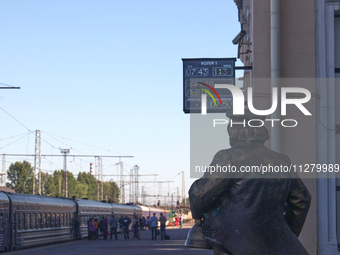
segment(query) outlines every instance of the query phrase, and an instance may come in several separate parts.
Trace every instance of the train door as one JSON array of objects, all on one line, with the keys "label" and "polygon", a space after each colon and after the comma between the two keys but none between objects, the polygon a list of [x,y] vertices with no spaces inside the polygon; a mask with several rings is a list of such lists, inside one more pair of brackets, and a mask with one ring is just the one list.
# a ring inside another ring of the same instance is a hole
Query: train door
[{"label": "train door", "polygon": [[7,224],[5,218],[6,211],[2,204],[1,203],[0,214],[0,249],[1,251],[5,250],[7,244],[6,243],[6,234],[7,234],[5,230],[6,230],[6,226]]}]

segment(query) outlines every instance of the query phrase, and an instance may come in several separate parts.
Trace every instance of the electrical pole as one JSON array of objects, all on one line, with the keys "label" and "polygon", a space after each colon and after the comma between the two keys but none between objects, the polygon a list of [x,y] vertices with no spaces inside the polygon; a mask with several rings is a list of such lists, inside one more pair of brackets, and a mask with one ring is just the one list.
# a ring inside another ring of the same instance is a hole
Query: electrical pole
[{"label": "electrical pole", "polygon": [[130,187],[129,197],[129,201],[130,203],[134,201],[133,196],[133,169],[130,169],[130,184],[129,189]]},{"label": "electrical pole", "polygon": [[1,185],[2,187],[6,187],[6,175],[7,177],[6,168],[6,154],[3,154],[2,162],[2,166],[1,181]]},{"label": "electrical pole", "polygon": [[184,171],[182,171],[182,199],[183,197],[182,205],[184,205],[185,207],[186,203],[185,188],[185,180]]},{"label": "electrical pole", "polygon": [[137,165],[134,166],[135,172],[135,202],[136,206],[138,204],[139,188],[139,176],[138,174],[139,166]]},{"label": "electrical pole", "polygon": [[99,171],[98,167],[99,169],[98,162],[98,156],[95,156],[95,176],[97,183],[97,199],[99,202]]},{"label": "electrical pole", "polygon": [[124,170],[123,163],[124,162],[120,161],[120,168],[121,166],[120,172],[121,192],[121,203],[124,204],[125,204],[125,194],[124,179]]},{"label": "electrical pole", "polygon": [[59,175],[58,174],[59,182],[59,194],[61,194],[61,177],[63,176]]},{"label": "electrical pole", "polygon": [[63,197],[67,198],[68,197],[67,182],[67,155],[70,151],[70,149],[60,149],[61,152],[64,156],[64,166],[63,168],[64,172],[63,193]]},{"label": "electrical pole", "polygon": [[39,181],[39,195],[41,195],[41,130],[36,130],[35,133],[35,148],[34,165],[33,184],[33,196],[35,193],[36,173],[38,169],[39,171],[39,177],[38,175]]},{"label": "electrical pole", "polygon": [[171,210],[173,210],[173,192],[171,195]]},{"label": "electrical pole", "polygon": [[178,212],[179,214],[180,206],[180,202],[179,199],[180,201],[179,191],[179,187],[177,187],[177,200]]},{"label": "electrical pole", "polygon": [[141,192],[142,205],[145,205],[144,196],[144,186],[142,186],[142,194]]},{"label": "electrical pole", "polygon": [[101,186],[101,200],[103,200],[103,169],[102,162],[102,158],[98,158],[99,170],[100,174]]}]

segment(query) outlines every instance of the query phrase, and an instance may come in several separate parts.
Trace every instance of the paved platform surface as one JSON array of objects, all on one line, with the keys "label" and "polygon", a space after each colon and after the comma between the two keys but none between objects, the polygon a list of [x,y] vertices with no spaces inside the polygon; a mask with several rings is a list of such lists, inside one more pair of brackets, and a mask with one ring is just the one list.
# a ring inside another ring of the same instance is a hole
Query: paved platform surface
[{"label": "paved platform surface", "polygon": [[[177,227],[167,227],[166,232],[171,238],[171,240],[151,240],[151,231],[140,231],[141,240],[125,240],[123,235],[118,235],[118,240],[81,240],[63,243],[32,248],[9,252],[4,254],[14,255],[18,254],[33,255],[45,254],[52,255],[68,254],[73,255],[84,255],[89,254],[94,255],[98,254],[103,255],[109,254],[130,255],[143,255],[145,254],[150,255],[154,254],[161,255],[181,255],[183,254],[212,255],[214,251],[189,248],[185,247],[184,244],[189,230],[192,226],[192,224],[187,224],[181,230]],[[130,237],[131,239],[133,235],[131,232]]]}]

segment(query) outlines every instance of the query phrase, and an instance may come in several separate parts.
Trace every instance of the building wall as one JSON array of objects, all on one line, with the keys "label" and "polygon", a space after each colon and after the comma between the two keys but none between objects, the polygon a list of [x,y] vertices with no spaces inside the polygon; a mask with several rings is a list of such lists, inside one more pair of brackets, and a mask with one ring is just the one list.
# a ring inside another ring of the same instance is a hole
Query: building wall
[{"label": "building wall", "polygon": [[[289,78],[314,78],[316,74],[315,33],[315,3],[311,0],[281,0],[281,77],[287,79]],[[252,52],[250,56],[252,68],[250,75],[250,81],[245,82],[245,84],[253,87],[254,97],[253,99],[255,108],[260,109],[269,109],[271,105],[271,87],[269,78],[271,77],[270,30],[270,1],[266,0],[251,0],[250,4],[249,35],[248,43],[251,43],[251,50]],[[304,82],[302,86],[295,82],[295,87],[304,87],[312,93],[312,99],[306,104],[306,108],[312,113],[312,117],[306,117],[298,110],[288,110],[285,119],[296,119],[299,123],[297,127],[293,128],[281,128],[282,138],[281,152],[289,156],[293,164],[299,165],[309,163],[316,163],[317,156],[316,143],[317,145],[316,126],[316,85],[313,79],[309,82]],[[316,179],[303,179],[304,182],[308,188],[312,196],[312,203],[303,229],[299,238],[309,253],[310,254],[317,254],[317,183]],[[291,86],[292,82],[289,80],[285,80],[281,86]],[[246,66],[248,64],[243,56],[241,59]],[[265,144],[270,148],[270,142]],[[240,14],[246,13],[244,10]]]},{"label": "building wall", "polygon": [[[335,125],[338,123],[336,117],[340,115],[336,107],[340,93],[338,89],[340,83],[333,80],[336,76],[335,72],[337,55],[336,34],[335,15],[340,13],[340,0],[315,0],[316,12],[316,76],[319,81],[316,87],[318,96],[317,105],[317,162],[323,164],[332,164],[339,163],[339,158],[337,158],[337,151],[339,154],[339,143],[336,138]],[[318,255],[336,255],[340,254],[338,250],[340,222],[340,216],[338,208],[340,204],[339,199],[339,192],[336,192],[336,181],[334,173],[327,173],[327,178],[318,178]]]}]

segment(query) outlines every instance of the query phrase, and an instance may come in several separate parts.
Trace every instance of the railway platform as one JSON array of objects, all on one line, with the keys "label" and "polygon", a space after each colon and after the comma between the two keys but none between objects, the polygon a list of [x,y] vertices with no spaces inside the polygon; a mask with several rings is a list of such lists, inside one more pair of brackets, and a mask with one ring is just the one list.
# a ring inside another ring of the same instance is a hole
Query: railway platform
[{"label": "railway platform", "polygon": [[196,254],[199,255],[213,255],[213,250],[205,250],[189,248],[184,246],[188,231],[189,231],[193,224],[185,224],[181,230],[179,227],[167,227],[166,232],[170,237],[171,240],[159,240],[161,236],[157,236],[158,240],[151,240],[151,231],[140,231],[140,236],[141,240],[132,240],[133,235],[130,231],[130,240],[125,240],[123,235],[118,234],[118,240],[84,240],[72,241],[64,243],[49,245],[38,247],[3,253],[5,255],[20,255],[18,254],[33,255],[45,254],[54,255],[66,254],[73,255],[94,255],[98,254],[105,255],[113,254],[126,255],[151,255],[155,254],[160,255],[192,255]]}]

